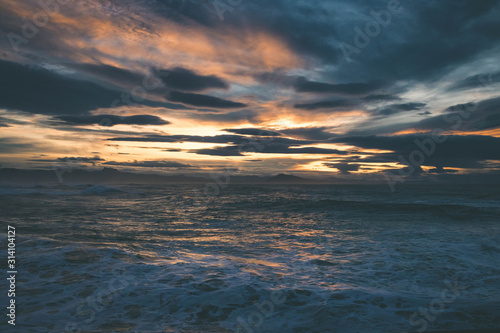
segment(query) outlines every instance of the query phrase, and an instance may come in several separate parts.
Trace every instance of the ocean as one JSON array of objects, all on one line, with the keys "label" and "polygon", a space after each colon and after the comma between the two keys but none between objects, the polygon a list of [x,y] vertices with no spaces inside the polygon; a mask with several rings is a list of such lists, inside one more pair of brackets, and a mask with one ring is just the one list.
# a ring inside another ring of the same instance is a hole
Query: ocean
[{"label": "ocean", "polygon": [[[202,185],[118,186],[67,185],[0,187],[1,247],[7,253],[7,225],[16,227],[16,325],[13,331],[28,332],[408,332],[500,327],[500,190],[496,186],[401,185],[394,194],[384,185],[254,185],[232,184],[214,193],[208,193]],[[3,271],[7,271],[7,258],[4,254],[1,265]],[[9,288],[2,279],[2,294]],[[0,330],[7,325],[4,314]]]}]

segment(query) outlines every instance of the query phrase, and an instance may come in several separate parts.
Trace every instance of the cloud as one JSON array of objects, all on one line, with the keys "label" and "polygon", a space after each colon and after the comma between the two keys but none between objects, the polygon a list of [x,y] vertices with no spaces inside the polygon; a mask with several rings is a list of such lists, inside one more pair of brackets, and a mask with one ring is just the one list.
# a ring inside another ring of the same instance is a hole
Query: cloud
[{"label": "cloud", "polygon": [[108,161],[102,164],[105,164],[103,165],[124,166],[136,167],[155,168],[188,168],[192,167],[191,165],[177,162],[173,161],[158,161],[160,160],[152,161],[138,161],[136,160],[132,162],[124,162]]},{"label": "cloud", "polygon": [[245,137],[238,135],[228,135],[206,136],[180,135],[145,135],[147,136],[131,137],[120,137],[107,139],[111,141],[152,142],[189,142],[212,143],[239,143],[245,141]]},{"label": "cloud", "polygon": [[131,137],[119,137],[107,139],[111,141],[125,141],[156,142],[195,142],[202,143],[235,144],[248,144],[248,145],[271,142],[276,143],[299,146],[300,145],[310,144],[314,142],[309,141],[297,140],[279,137],[251,137],[240,135],[223,135],[207,136],[185,135],[158,135],[150,134],[150,135]]},{"label": "cloud", "polygon": [[135,167],[156,168],[188,168],[192,167],[191,165],[178,162],[174,161],[163,161],[159,160],[131,161],[126,162],[108,161],[96,155],[97,156],[91,157],[65,157],[53,159],[31,159],[30,161],[34,162],[38,162],[59,164],[63,163],[68,164],[89,164],[93,165],[100,164],[104,165],[123,166]]},{"label": "cloud", "polygon": [[251,153],[253,152],[267,154],[325,154],[346,155],[348,152],[335,149],[331,149],[314,147],[306,147],[315,143],[315,141],[293,139],[281,137],[261,137],[255,136],[251,137],[240,135],[193,136],[191,135],[147,135],[140,137],[119,137],[107,139],[111,141],[152,142],[192,142],[203,143],[226,144],[229,146],[202,149],[188,150],[188,152],[193,152],[197,154],[220,156],[242,156],[242,153]]},{"label": "cloud", "polygon": [[497,128],[500,127],[500,97],[496,97],[490,99],[484,100],[477,103],[458,104],[449,107],[445,110],[446,114],[424,119],[410,127],[414,129],[432,130],[436,129],[449,130],[472,131],[477,131]]},{"label": "cloud", "polygon": [[189,117],[195,119],[207,122],[211,122],[219,124],[232,123],[240,124],[241,122],[258,123],[259,117],[259,113],[254,110],[245,109],[241,110],[224,113],[206,113],[208,112],[200,113],[193,113],[189,115]]},{"label": "cloud", "polygon": [[375,95],[370,95],[363,97],[363,100],[372,102],[385,101],[395,100],[399,100],[402,99],[398,96],[389,94],[373,94]]},{"label": "cloud", "polygon": [[75,161],[80,162],[86,162],[90,163],[104,161],[104,159],[103,159],[98,156],[93,156],[95,157],[69,157],[57,158],[56,162],[57,161],[64,162],[71,162]]},{"label": "cloud", "polygon": [[[401,80],[415,80],[423,82],[432,82],[440,78],[446,73],[472,61],[485,56],[485,52],[492,50],[498,45],[498,35],[492,32],[500,29],[498,18],[499,1],[495,0],[487,0],[480,4],[465,0],[445,0],[438,3],[402,2],[401,13],[393,15],[391,22],[387,26],[382,28],[379,35],[369,40],[368,45],[352,55],[350,66],[338,66],[332,75],[341,80],[347,80],[355,77],[359,80],[367,81],[373,79],[388,81]],[[365,4],[357,3],[351,9],[356,13],[345,20],[349,22],[341,32],[343,42],[353,45],[356,34],[353,28],[357,26],[362,30],[369,19],[370,10],[378,10],[377,5],[366,2]],[[367,19],[355,20],[356,14]],[[446,15],[452,11],[455,15]]]},{"label": "cloud", "polygon": [[483,88],[500,82],[500,72],[493,72],[495,73],[490,72],[490,73],[477,74],[466,78],[462,80],[455,83],[449,87],[449,91],[458,91],[479,88]]},{"label": "cloud", "polygon": [[242,153],[278,154],[307,154],[336,155],[346,155],[347,152],[334,149],[329,149],[313,147],[294,147],[290,144],[275,142],[259,143],[248,142],[248,143],[236,146],[229,146],[195,150],[194,152],[198,154],[221,156],[242,156]]},{"label": "cloud", "polygon": [[12,127],[9,125],[18,124],[26,124],[26,122],[9,118],[7,117],[0,116],[0,127]]},{"label": "cloud", "polygon": [[410,111],[419,110],[426,106],[426,104],[425,103],[411,102],[409,103],[397,104],[393,104],[389,106],[389,108],[402,111]]},{"label": "cloud", "polygon": [[297,92],[329,93],[351,96],[363,95],[371,93],[381,88],[381,84],[367,83],[355,83],[333,84],[321,82],[310,81],[302,77],[295,82],[294,87]]},{"label": "cloud", "polygon": [[396,162],[401,163],[400,155],[407,161],[412,154],[416,151],[421,151],[420,155],[424,155],[425,159],[422,165],[442,167],[478,168],[483,167],[481,163],[489,160],[496,161],[500,161],[500,138],[476,135],[452,135],[442,136],[441,143],[437,143],[433,140],[431,135],[423,134],[407,134],[409,135],[386,136],[364,136],[340,137],[329,140],[329,142],[342,143],[365,149],[390,150],[393,153],[378,153],[374,154],[370,157],[363,159],[364,162]]},{"label": "cloud", "polygon": [[189,105],[201,107],[220,108],[241,108],[246,106],[246,104],[231,101],[212,96],[190,93],[186,93],[178,91],[171,91],[169,94],[168,99],[173,102],[186,104]]},{"label": "cloud", "polygon": [[106,161],[97,155],[93,157],[65,157],[53,159],[32,159],[29,161],[36,162],[51,163],[58,164],[56,163],[81,164],[90,164],[95,165],[98,163]]},{"label": "cloud", "polygon": [[57,116],[53,118],[63,121],[68,124],[75,125],[90,125],[97,124],[101,126],[112,126],[121,124],[134,125],[165,125],[171,123],[159,117],[152,115],[139,115],[127,116],[105,115],[96,115],[94,116]]},{"label": "cloud", "polygon": [[123,83],[127,83],[130,85],[137,85],[142,86],[145,75],[138,73],[114,66],[103,64],[79,63],[69,65],[69,67],[98,77],[106,79],[108,81]]},{"label": "cloud", "polygon": [[[0,103],[0,107],[9,109],[49,115],[68,114],[74,115],[85,114],[92,110],[114,106],[127,105],[122,99],[123,92],[109,89],[92,82],[69,78],[43,68],[32,68],[18,63],[0,60]],[[167,103],[146,100],[131,99],[135,104],[151,106],[166,106]]]},{"label": "cloud", "polygon": [[312,110],[328,108],[331,109],[350,110],[359,105],[356,101],[349,99],[336,99],[334,100],[328,100],[316,102],[308,103],[303,103],[295,104],[294,107],[299,109]]},{"label": "cloud", "polygon": [[226,147],[220,147],[205,149],[201,149],[195,150],[193,151],[197,154],[205,155],[218,156],[243,156],[243,155],[240,151],[237,146],[230,146]]},{"label": "cloud", "polygon": [[351,171],[358,171],[361,166],[362,165],[357,164],[341,163],[323,163],[323,165],[327,166],[327,167],[336,169],[343,174],[350,174]]},{"label": "cloud", "polygon": [[385,107],[374,110],[373,113],[379,115],[383,115],[385,116],[399,113],[409,111],[421,110],[421,109],[427,105],[425,103],[411,102],[410,103],[394,104],[386,106]]},{"label": "cloud", "polygon": [[[331,19],[333,12],[328,4],[313,4],[302,1],[295,1],[292,6],[287,0],[278,0],[271,2],[261,0],[251,1],[244,1],[240,4],[236,1],[232,3],[201,0],[184,0],[182,1],[152,1],[150,5],[151,11],[169,20],[174,21],[186,26],[196,26],[211,31],[221,31],[227,34],[228,31],[257,30],[270,33],[284,42],[286,47],[298,54],[309,57],[315,57],[333,60],[337,59],[338,49],[331,42],[331,37],[336,35],[336,29]],[[311,20],[311,17],[318,17],[318,20]]]},{"label": "cloud", "polygon": [[25,142],[22,140],[17,139],[19,138],[9,137],[2,137],[4,138],[0,138],[0,154],[4,154],[19,153],[19,152],[35,150],[39,149],[36,144],[32,143]]},{"label": "cloud", "polygon": [[[2,131],[39,138],[64,140],[63,145],[96,133],[115,141],[132,142],[175,142],[177,152],[221,156],[251,155],[252,151],[268,154],[320,154],[341,155],[326,166],[344,173],[367,170],[364,163],[401,163],[398,158],[416,149],[414,140],[425,137],[389,136],[396,132],[428,131],[438,128],[460,134],[471,132],[495,133],[500,126],[499,103],[495,96],[500,68],[496,60],[500,43],[499,1],[444,0],[437,2],[402,1],[402,11],[391,16],[391,22],[354,54],[349,64],[342,52],[342,43],[355,44],[356,28],[363,30],[372,17],[371,12],[386,9],[387,2],[342,0],[314,2],[302,0],[245,1],[225,12],[222,21],[212,3],[207,0],[118,2],[112,0],[108,6],[89,0],[90,7],[60,6],[59,14],[50,16],[51,21],[16,54],[5,37],[0,41],[3,58],[31,64],[27,65],[1,60],[0,65],[0,108],[53,116],[49,122],[42,116],[30,117],[28,126],[16,126],[7,119],[0,118]],[[448,137],[424,163],[433,166],[434,176],[452,166],[487,170],[496,163],[497,139],[455,135]],[[39,6],[35,0],[25,2],[8,1],[0,14],[4,31],[22,33],[20,17],[31,18]],[[92,125],[166,125],[162,113],[177,120],[176,134],[186,127],[207,135],[161,135],[152,127],[137,131],[115,131]],[[155,100],[130,98],[137,111],[101,110],[129,105],[121,97],[145,79],[141,73],[155,74],[160,87],[147,92]],[[450,100],[459,99],[457,103],[473,99],[475,87],[483,100],[474,111],[467,113],[468,105],[459,104],[449,108]],[[355,145],[359,156],[329,148],[324,143]],[[263,160],[269,170],[290,167],[272,156]],[[183,142],[213,143],[213,148],[199,150],[186,148]],[[18,153],[28,151],[27,142],[3,141],[5,148],[19,143]],[[140,159],[151,160],[145,148],[143,154],[126,163],[140,163]],[[353,111],[364,117],[344,117],[335,111]],[[117,147],[123,155],[129,150],[126,143]],[[135,116],[119,117],[115,115],[143,113]],[[314,160],[323,164],[323,155]],[[278,124],[291,124],[285,130]],[[159,65],[162,70],[150,72]],[[225,130],[228,135],[215,135]],[[95,146],[88,151],[100,151]]]},{"label": "cloud", "polygon": [[186,91],[200,91],[208,89],[228,89],[229,85],[223,80],[214,75],[204,76],[187,69],[179,67],[174,67],[176,68],[162,70],[158,70],[157,74],[168,88]]},{"label": "cloud", "polygon": [[328,131],[328,130],[333,128],[331,127],[302,127],[300,128],[293,128],[281,130],[280,132],[287,135],[298,138],[308,140],[327,140],[337,135]]},{"label": "cloud", "polygon": [[282,134],[277,132],[266,130],[255,128],[239,128],[237,129],[224,129],[224,131],[232,133],[244,135],[261,136],[279,136]]}]

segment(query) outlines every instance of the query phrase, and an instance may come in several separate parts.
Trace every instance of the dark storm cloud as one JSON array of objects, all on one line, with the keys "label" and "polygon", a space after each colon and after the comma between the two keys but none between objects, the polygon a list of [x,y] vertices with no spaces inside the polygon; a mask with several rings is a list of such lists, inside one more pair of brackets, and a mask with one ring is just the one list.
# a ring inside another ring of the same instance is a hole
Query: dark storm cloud
[{"label": "dark storm cloud", "polygon": [[[399,12],[392,15],[389,24],[381,28],[380,34],[370,39],[367,46],[360,49],[360,53],[351,55],[354,61],[347,66],[336,66],[334,77],[341,82],[353,82],[353,77],[359,82],[382,79],[387,80],[417,78],[424,80],[431,80],[439,77],[448,69],[466,62],[496,44],[500,27],[498,19],[498,0],[475,1],[463,0],[446,0],[438,2],[420,2],[401,0]],[[366,23],[375,20],[371,15],[371,11],[379,12],[387,9],[387,1],[329,1],[317,2],[276,0],[271,2],[262,0],[246,1],[236,7],[228,6],[220,19],[212,3],[201,1],[185,1],[182,6],[176,6],[168,1],[161,1],[161,6],[151,5],[155,12],[173,20],[189,25],[201,24],[210,29],[223,31],[228,28],[237,29],[253,29],[257,28],[280,38],[295,52],[305,57],[317,59],[321,63],[327,65],[347,63],[339,43],[348,43],[354,45],[355,27],[364,30]],[[175,11],[180,15],[172,16],[171,11]]]},{"label": "dark storm cloud", "polygon": [[149,136],[139,137],[121,137],[111,138],[107,140],[114,141],[118,141],[139,142],[182,142],[181,138],[177,138],[172,136],[152,135],[147,135]]},{"label": "dark storm cloud", "polygon": [[[348,154],[345,151],[341,151],[336,149],[331,149],[312,147],[291,147],[285,144],[271,143],[266,145],[262,150],[256,151],[261,153],[282,154],[331,154],[344,155]],[[251,148],[248,152],[252,152]]]},{"label": "dark storm cloud", "polygon": [[75,161],[93,163],[103,161],[105,160],[103,159],[98,156],[87,158],[89,157],[71,157],[57,158],[57,161],[64,162],[71,162]]},{"label": "dark storm cloud", "polygon": [[173,161],[136,161],[128,162],[106,161],[98,156],[92,157],[66,157],[54,159],[32,159],[28,161],[35,162],[58,163],[90,164],[94,165],[99,164],[105,165],[122,166],[136,167],[153,168],[191,168],[192,166],[188,164],[181,163]]},{"label": "dark storm cloud", "polygon": [[388,108],[389,108],[401,111],[410,111],[419,110],[426,106],[426,104],[425,103],[409,102],[411,103],[395,104],[389,105]]},{"label": "dark storm cloud", "polygon": [[188,164],[185,164],[173,161],[143,161],[123,162],[109,161],[102,164],[105,164],[103,165],[124,166],[136,167],[155,168],[189,168],[192,166]]},{"label": "dark storm cloud", "polygon": [[[449,69],[465,63],[497,44],[500,25],[498,19],[499,1],[495,0],[476,1],[464,0],[446,0],[438,2],[418,2],[404,0],[400,1],[399,12],[392,14],[388,26],[381,26],[380,32],[377,36],[370,38],[366,47],[359,48],[359,52],[351,55],[354,61],[348,65],[341,48],[341,43],[348,43],[356,47],[354,41],[356,34],[354,28],[358,27],[363,31],[367,22],[376,21],[371,15],[371,11],[378,12],[387,9],[388,1],[326,1],[318,2],[277,0],[273,1],[256,0],[245,1],[240,5],[225,11],[222,20],[217,16],[212,4],[205,1],[193,1],[177,10],[186,18],[183,23],[192,25],[194,21],[211,29],[223,31],[228,28],[239,29],[262,30],[280,38],[294,51],[305,58],[313,58],[323,65],[337,65],[331,74],[339,82],[368,82],[376,80],[390,81],[412,79],[427,81],[439,78]],[[335,85],[323,85],[319,82],[319,86],[313,87],[322,90],[333,89]],[[341,86],[348,94],[354,91]],[[176,6],[170,5],[169,10]],[[164,6],[169,6],[165,0]]]},{"label": "dark storm cloud", "polygon": [[232,133],[244,135],[261,136],[280,136],[281,134],[277,132],[266,130],[255,128],[239,128],[237,129],[224,129],[224,131]]},{"label": "dark storm cloud", "polygon": [[220,78],[213,75],[206,76],[200,75],[190,70],[184,68],[177,67],[170,69],[158,70],[157,73],[163,82],[168,88],[187,91],[199,91],[212,88],[223,89],[228,89],[229,87],[227,83]]},{"label": "dark storm cloud", "polygon": [[292,154],[323,154],[328,155],[332,154],[339,155],[346,155],[348,152],[335,149],[320,148],[314,147],[293,148],[289,148],[282,146],[275,146],[271,145],[261,152],[265,153],[269,153]]},{"label": "dark storm cloud", "polygon": [[168,96],[168,99],[173,102],[186,104],[199,107],[222,108],[241,108],[246,106],[246,104],[231,101],[212,96],[199,94],[190,93],[186,93],[178,91],[171,91]]},{"label": "dark storm cloud", "polygon": [[245,138],[244,136],[236,135],[229,135],[207,136],[178,135],[145,135],[147,136],[131,137],[120,137],[107,139],[111,141],[151,142],[189,142],[212,143],[238,143],[242,142]]},{"label": "dark storm cloud", "polygon": [[310,3],[306,1],[296,1],[292,3],[286,0],[266,1],[262,0],[246,1],[224,1],[194,0],[176,1],[164,0],[151,2],[150,6],[154,12],[163,16],[168,19],[187,25],[202,25],[210,29],[223,31],[229,28],[237,30],[245,30],[256,27],[282,39],[290,49],[299,54],[306,56],[311,56],[330,61],[338,59],[338,48],[330,41],[336,34],[336,29],[332,23],[332,17],[335,13],[324,4],[320,3]]},{"label": "dark storm cloud", "polygon": [[365,97],[363,97],[363,100],[371,102],[386,101],[396,100],[400,100],[401,98],[395,95],[387,94],[377,94],[373,95],[369,95]]},{"label": "dark storm cloud", "polygon": [[73,64],[68,67],[91,74],[98,77],[104,78],[110,81],[117,81],[123,83],[127,83],[133,85],[142,85],[142,81],[144,80],[144,75],[124,69],[109,65],[103,64]]},{"label": "dark storm cloud", "polygon": [[229,146],[227,147],[220,147],[205,149],[200,149],[192,151],[198,154],[202,155],[221,156],[244,156],[238,148],[238,146]]},{"label": "dark storm cloud", "polygon": [[393,153],[379,153],[375,154],[370,154],[366,156],[366,153],[363,157],[354,155],[348,156],[343,159],[343,163],[365,164],[368,163],[383,163],[398,162],[397,158],[397,154]]},{"label": "dark storm cloud", "polygon": [[334,149],[330,149],[311,147],[292,147],[288,144],[269,142],[271,143],[265,143],[261,145],[251,143],[235,146],[220,147],[205,149],[194,150],[195,153],[200,154],[218,156],[242,156],[242,153],[251,153],[274,154],[321,154],[328,155],[332,154],[339,155],[346,155],[346,152]]},{"label": "dark storm cloud", "polygon": [[462,104],[451,106],[446,109],[446,114],[428,118],[421,121],[412,126],[412,128],[417,129],[433,130],[434,129],[469,131],[474,131],[492,129],[500,127],[500,97],[496,97],[476,103]]},{"label": "dark storm cloud", "polygon": [[90,125],[97,124],[103,126],[112,126],[121,124],[134,125],[163,125],[170,124],[170,122],[156,116],[150,115],[117,116],[117,115],[97,115],[93,116],[57,116],[53,118],[63,121],[68,124],[77,125]]},{"label": "dark storm cloud", "polygon": [[452,85],[449,89],[450,91],[471,89],[488,87],[489,85],[499,83],[500,81],[500,72],[496,72],[494,73],[487,73],[479,74],[467,77],[463,80],[459,81]]},{"label": "dark storm cloud", "polygon": [[0,116],[0,127],[10,127],[10,125],[19,124],[26,124],[26,122],[13,119],[5,117]]},{"label": "dark storm cloud", "polygon": [[[352,61],[348,67],[338,67],[336,78],[345,80],[354,76],[361,80],[378,79],[391,80],[414,79],[425,81],[431,81],[441,78],[444,73],[472,60],[478,55],[491,48],[498,43],[498,34],[495,32],[500,30],[500,23],[498,19],[499,0],[488,0],[480,3],[466,0],[448,0],[437,2],[429,2],[401,1],[401,10],[399,14],[394,14],[389,24],[381,29],[380,35],[368,39],[367,45],[358,49],[358,53],[351,54]],[[364,21],[353,19],[342,32],[343,42],[353,45],[357,34],[352,28],[358,26],[362,31],[369,18]],[[365,7],[357,6],[361,13],[368,15],[371,9],[377,11],[383,9],[384,5],[366,2]]]},{"label": "dark storm cloud", "polygon": [[[436,169],[451,168],[480,169],[484,167],[487,160],[468,157],[449,157],[431,156],[426,158],[424,162],[420,165],[436,167]],[[343,163],[356,163],[362,165],[368,165],[372,163],[377,163],[381,167],[385,166],[379,163],[386,163],[385,167],[389,167],[388,163],[395,163],[403,166],[412,165],[421,170],[420,166],[409,161],[409,156],[411,152],[406,152],[402,153],[380,153],[359,158],[348,157],[344,159]]]},{"label": "dark storm cloud", "polygon": [[254,79],[261,83],[266,84],[274,84],[283,87],[293,87],[298,78],[294,76],[287,75],[281,68],[271,72],[266,72],[250,73]]},{"label": "dark storm cloud", "polygon": [[36,145],[31,143],[20,142],[18,138],[3,137],[5,138],[0,138],[0,153],[18,153],[22,151],[27,151],[31,150],[36,149]]},{"label": "dark storm cloud", "polygon": [[[356,53],[351,55],[353,62],[347,63],[339,43],[354,43],[356,26],[364,30],[366,22],[373,19],[370,12],[386,10],[388,1],[330,0],[315,2],[302,0],[244,1],[235,7],[233,1],[223,1],[227,6],[221,17],[210,0],[148,0],[133,3],[126,0],[119,17],[111,15],[108,23],[126,32],[128,37],[161,35],[166,27],[183,27],[206,38],[207,43],[217,47],[220,36],[248,41],[248,51],[260,44],[251,42],[254,36],[277,38],[281,47],[299,57],[294,69],[255,66],[252,71],[276,71],[258,81],[277,85],[280,90],[267,89],[264,85],[249,87],[248,95],[280,100],[288,93],[301,92],[299,100],[295,95],[291,103],[301,110],[352,110],[356,108],[374,112],[368,121],[346,129],[351,132],[342,139],[328,127],[280,129],[281,136],[266,136],[246,128],[236,128],[250,122],[254,127],[263,127],[263,108],[231,110],[246,105],[231,100],[239,100],[239,95],[218,95],[224,98],[191,93],[211,89],[228,89],[230,83],[215,75],[201,76],[194,64],[202,65],[204,60],[223,61],[225,75],[241,75],[243,80],[253,75],[246,68],[238,69],[225,62],[226,57],[206,59],[204,52],[187,54],[187,69],[175,67],[160,75],[165,85],[174,90],[170,96],[172,101],[200,108],[182,115],[200,123],[209,122],[234,134],[209,137],[109,131],[115,141],[169,142],[199,142],[230,145],[226,147],[181,151],[216,156],[239,156],[252,152],[295,154],[346,154],[333,149],[306,147],[324,141],[353,145],[363,149],[385,149],[393,152],[372,154],[360,152],[366,158],[359,158],[343,155],[345,162],[331,161],[342,174],[350,172],[366,163],[400,162],[399,155],[409,155],[416,148],[415,139],[425,140],[426,136],[369,136],[365,134],[390,134],[405,129],[454,129],[458,132],[498,128],[500,124],[498,100],[493,99],[480,103],[478,109],[466,116],[467,106],[459,105],[445,110],[446,116],[430,117],[415,124],[393,123],[383,118],[406,112],[412,122],[430,114],[425,105],[403,101],[398,95],[411,92],[412,86],[424,87],[435,97],[443,85],[433,85],[452,71],[464,74],[465,79],[450,86],[453,92],[485,86],[480,73],[486,71],[485,66],[494,67],[493,52],[499,45],[499,1],[446,0],[435,2],[401,0],[401,12],[391,16],[391,22]],[[96,84],[97,80],[133,84],[142,78],[137,73],[113,66],[78,64],[72,67],[96,82],[77,80],[43,69],[33,70],[23,66],[10,73],[0,64],[0,107],[58,116],[60,123],[55,129],[67,128],[83,134],[85,129],[73,125],[100,124],[88,111],[111,106],[125,91]],[[423,164],[435,166],[435,174],[450,166],[476,168],[490,160],[498,160],[498,143],[496,138],[473,136],[449,136]],[[46,65],[81,59],[82,50],[64,42],[74,30],[51,23],[60,32],[41,33],[28,44],[18,56],[38,57]],[[131,58],[113,46],[104,52],[92,48],[84,50],[85,55],[97,62],[133,64],[135,69],[146,64],[130,53]],[[141,114],[134,119],[120,118],[117,123],[161,125],[162,118]],[[20,27],[10,28],[22,21],[10,12],[0,12],[1,24],[7,23],[9,28],[3,31],[20,31]],[[490,84],[498,83],[497,68],[485,79]],[[174,104],[146,101],[135,104],[169,107]],[[179,24],[175,25],[157,20],[160,16]],[[170,66],[176,66],[175,59],[165,59]],[[83,38],[94,39],[81,30]],[[190,109],[194,108],[178,104],[177,108]],[[385,82],[385,87],[369,82]],[[0,126],[11,124],[0,119]],[[200,57],[192,63],[191,56]],[[356,138],[352,133],[363,134]],[[298,75],[305,76],[296,81]]]},{"label": "dark storm cloud", "polygon": [[234,111],[226,113],[194,113],[190,114],[190,118],[205,121],[215,122],[222,123],[241,123],[242,121],[246,121],[252,123],[257,123],[259,116],[258,111],[245,109],[245,110]]},{"label": "dark storm cloud", "polygon": [[[464,63],[491,47],[498,41],[497,32],[500,26],[498,19],[498,1],[445,0],[438,2],[420,2],[401,0],[401,12],[392,16],[389,24],[381,29],[381,33],[370,40],[367,47],[360,49],[360,53],[351,55],[355,61],[348,66],[337,66],[334,72],[339,75],[333,76],[341,82],[368,82],[373,79],[398,79],[417,78],[432,79],[440,76],[445,69]],[[387,10],[387,1],[349,1],[345,0],[316,2],[276,0],[271,2],[262,0],[244,1],[236,6],[227,3],[221,18],[214,5],[214,1],[202,0],[173,1],[169,0],[147,0],[136,5],[149,9],[153,13],[180,24],[207,30],[224,31],[231,29],[238,31],[264,31],[283,40],[289,48],[305,58],[313,58],[325,65],[347,64],[339,43],[349,43],[354,45],[355,27],[359,27],[363,30],[367,22],[374,19],[369,15],[371,11]],[[147,19],[143,19],[141,28],[153,33],[155,29]]]},{"label": "dark storm cloud", "polygon": [[268,154],[327,154],[346,155],[347,151],[342,151],[335,149],[331,149],[312,147],[300,147],[316,143],[315,141],[301,140],[279,137],[259,137],[257,136],[251,137],[240,135],[193,136],[189,135],[148,135],[140,137],[120,137],[107,139],[111,141],[150,142],[191,142],[204,143],[227,144],[230,146],[193,150],[189,151],[199,154],[219,156],[240,156],[244,153],[249,153],[254,152]]},{"label": "dark storm cloud", "polygon": [[334,100],[327,100],[315,102],[307,103],[303,103],[295,104],[294,107],[300,109],[310,110],[323,109],[327,108],[330,109],[349,110],[354,108],[360,104],[355,101],[350,99],[336,99]]},{"label": "dark storm cloud", "polygon": [[310,140],[316,140],[320,141],[329,139],[337,135],[328,131],[328,130],[333,128],[331,127],[303,127],[301,128],[294,128],[282,130],[280,132],[289,136],[296,137],[301,139]]},{"label": "dark storm cloud", "polygon": [[[443,143],[437,144],[436,152],[441,156],[448,157],[453,157],[468,156],[487,159],[500,159],[500,138],[490,137],[491,136],[469,135],[464,136],[456,135],[446,135]],[[422,141],[430,138],[430,135],[424,134],[407,134],[409,135],[386,136],[370,136],[342,137],[329,140],[330,142],[343,143],[366,149],[373,149],[390,150],[399,153],[408,153],[417,148],[415,141]]]},{"label": "dark storm cloud", "polygon": [[441,174],[452,173],[456,173],[459,171],[457,170],[451,170],[445,169],[442,167],[436,167],[436,168],[428,170],[429,173]]},{"label": "dark storm cloud", "polygon": [[410,111],[420,110],[427,105],[425,103],[409,102],[411,103],[395,104],[389,105],[382,108],[377,109],[372,112],[377,115],[381,115],[385,116],[403,112]]},{"label": "dark storm cloud", "polygon": [[[109,89],[89,81],[85,81],[68,78],[58,74],[42,68],[33,68],[17,63],[0,60],[0,107],[9,109],[49,115],[60,114],[84,114],[91,110],[113,106],[126,105],[122,100],[122,92]],[[165,106],[166,103],[143,100],[136,103],[149,106]]]},{"label": "dark storm cloud", "polygon": [[123,141],[154,142],[190,142],[205,143],[228,144],[242,144],[250,146],[253,145],[263,145],[267,143],[282,144],[289,146],[296,146],[315,143],[312,141],[298,140],[280,137],[251,137],[240,135],[225,135],[205,136],[183,135],[144,135],[146,136],[124,137],[109,138],[110,141]]},{"label": "dark storm cloud", "polygon": [[[71,51],[61,42],[60,37],[54,34],[38,30],[37,34],[33,33],[26,22],[6,3],[0,10],[0,29],[2,37],[0,40],[0,48],[4,50],[19,52],[18,54],[28,57],[31,55],[32,59],[37,60],[41,58],[40,56],[45,52],[56,51],[54,50],[60,51],[64,49],[64,51]],[[38,4],[32,1],[31,4],[27,0],[22,3],[28,6],[33,4],[33,8],[41,9]],[[35,34],[34,38],[26,39],[23,35],[23,28],[28,32],[28,36],[32,36]],[[30,14],[25,19],[31,19]],[[14,38],[12,34],[18,35]],[[33,54],[32,52],[35,52],[39,54]]]},{"label": "dark storm cloud", "polygon": [[352,171],[358,171],[361,166],[362,165],[357,164],[341,163],[323,163],[323,165],[327,166],[327,167],[336,169],[342,173],[343,174],[348,174]]},{"label": "dark storm cloud", "polygon": [[491,113],[499,113],[500,107],[500,96],[477,102],[471,102],[463,104],[459,104],[448,107],[445,111],[450,112],[466,112],[475,113],[477,112],[482,113],[486,112]]},{"label": "dark storm cloud", "polygon": [[[105,136],[108,135],[112,135],[117,136],[122,135],[124,136],[137,133],[135,131],[121,130],[114,130],[107,127],[84,127],[76,126],[72,124],[64,124],[57,120],[51,120],[46,123],[53,129],[59,131],[66,132],[70,132],[70,134],[79,134],[83,135],[88,134],[92,136],[95,135],[101,135]],[[157,134],[154,131],[148,132],[141,130],[141,135],[146,135]],[[103,126],[105,123],[103,120]]]},{"label": "dark storm cloud", "polygon": [[381,84],[369,83],[356,83],[334,84],[327,83],[321,82],[310,81],[304,78],[300,78],[295,82],[294,87],[297,92],[329,93],[335,94],[356,96],[357,95],[363,95],[371,93],[381,88]]},{"label": "dark storm cloud", "polygon": [[209,27],[215,27],[221,23],[214,6],[213,3],[207,0],[148,0],[137,4],[145,7],[149,7],[156,14],[168,19],[185,25],[200,24]]},{"label": "dark storm cloud", "polygon": [[[333,18],[338,17],[334,9],[332,9],[331,3],[313,3],[306,1],[295,1],[291,7],[291,2],[284,0],[271,1],[259,0],[256,1],[246,1],[242,6],[245,8],[240,11],[245,17],[246,22],[250,26],[259,26],[259,29],[267,31],[283,40],[291,50],[305,57],[312,57],[328,63],[337,62],[340,54],[337,47],[333,42],[338,35],[338,29],[333,22]],[[236,17],[230,15],[226,15],[230,24],[237,26],[241,24],[242,21],[240,17]],[[336,6],[343,7],[342,3],[335,3]]]},{"label": "dark storm cloud", "polygon": [[89,164],[96,165],[94,164],[106,161],[98,156],[93,156],[95,157],[65,157],[54,159],[32,159],[28,161],[35,162],[57,163],[72,163]]},{"label": "dark storm cloud", "polygon": [[409,135],[389,136],[366,136],[342,137],[329,140],[331,142],[348,144],[365,149],[375,149],[392,151],[394,153],[379,153],[362,160],[366,162],[401,162],[400,155],[406,160],[416,151],[421,151],[425,156],[425,160],[422,165],[442,167],[478,168],[482,166],[482,162],[489,160],[500,161],[500,138],[485,136],[473,135],[463,136],[455,135],[441,136],[439,142],[436,142],[431,135],[421,134],[413,134]]}]

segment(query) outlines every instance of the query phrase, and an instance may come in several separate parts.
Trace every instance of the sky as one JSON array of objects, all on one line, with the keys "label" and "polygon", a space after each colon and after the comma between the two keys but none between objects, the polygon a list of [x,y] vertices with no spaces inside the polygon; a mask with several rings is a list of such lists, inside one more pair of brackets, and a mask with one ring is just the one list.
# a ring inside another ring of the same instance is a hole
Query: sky
[{"label": "sky", "polygon": [[0,4],[0,163],[2,168],[48,169],[63,165],[89,169],[107,167],[144,173],[187,174],[215,173],[230,169],[241,175],[269,175],[284,173],[310,177],[333,177],[370,180],[391,177],[421,177],[429,180],[452,176],[500,177],[500,1],[447,0],[437,1],[388,0],[381,1],[341,0],[330,1],[250,0],[44,0],[3,0]]}]

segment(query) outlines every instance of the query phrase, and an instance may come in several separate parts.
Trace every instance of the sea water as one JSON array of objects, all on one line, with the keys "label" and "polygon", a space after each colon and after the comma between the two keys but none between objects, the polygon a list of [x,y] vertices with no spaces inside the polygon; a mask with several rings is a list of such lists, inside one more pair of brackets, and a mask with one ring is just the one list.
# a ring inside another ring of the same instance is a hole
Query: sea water
[{"label": "sea water", "polygon": [[[8,327],[5,313],[0,327],[26,332],[395,332],[500,327],[500,190],[492,186],[401,186],[395,194],[383,185],[241,185],[233,184],[214,194],[205,194],[203,204],[195,204],[200,192],[200,185],[120,186],[62,185],[0,188],[2,226],[1,247],[7,254],[7,225],[16,227],[17,284],[16,295],[17,315],[15,328]],[[0,266],[7,271],[6,254]],[[2,295],[9,288],[2,279]]]}]

